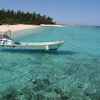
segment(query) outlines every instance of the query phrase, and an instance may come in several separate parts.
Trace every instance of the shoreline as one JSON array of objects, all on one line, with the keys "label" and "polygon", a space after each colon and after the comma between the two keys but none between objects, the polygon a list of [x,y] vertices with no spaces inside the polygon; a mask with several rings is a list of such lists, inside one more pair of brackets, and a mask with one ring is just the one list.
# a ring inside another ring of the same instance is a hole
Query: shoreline
[{"label": "shoreline", "polygon": [[35,25],[27,25],[23,24],[20,24],[16,25],[0,25],[0,30],[4,31],[11,30],[11,32],[14,32],[24,30],[35,28],[44,27],[85,27],[96,28],[96,26],[88,26],[74,25],[51,25],[47,24]]}]

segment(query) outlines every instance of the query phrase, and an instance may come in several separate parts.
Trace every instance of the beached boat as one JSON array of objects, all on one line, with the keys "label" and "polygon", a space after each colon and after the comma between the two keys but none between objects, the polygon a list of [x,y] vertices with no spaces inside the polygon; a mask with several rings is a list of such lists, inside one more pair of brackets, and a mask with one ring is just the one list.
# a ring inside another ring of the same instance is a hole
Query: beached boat
[{"label": "beached boat", "polygon": [[[56,50],[65,42],[63,41],[48,42],[15,42],[15,41],[11,39],[11,31],[0,31],[1,35],[0,33],[0,49],[5,50],[47,50],[45,51],[52,50]],[[10,36],[7,34],[10,33]]]}]

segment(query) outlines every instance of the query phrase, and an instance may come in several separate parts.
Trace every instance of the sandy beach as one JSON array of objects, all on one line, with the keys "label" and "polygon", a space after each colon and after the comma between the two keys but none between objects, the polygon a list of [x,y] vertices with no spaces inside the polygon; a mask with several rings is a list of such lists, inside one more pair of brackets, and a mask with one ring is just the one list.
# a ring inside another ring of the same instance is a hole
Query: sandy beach
[{"label": "sandy beach", "polygon": [[13,32],[27,29],[37,28],[41,26],[37,25],[29,25],[19,24],[17,25],[2,25],[0,26],[0,30],[4,31],[11,30],[11,32]]}]

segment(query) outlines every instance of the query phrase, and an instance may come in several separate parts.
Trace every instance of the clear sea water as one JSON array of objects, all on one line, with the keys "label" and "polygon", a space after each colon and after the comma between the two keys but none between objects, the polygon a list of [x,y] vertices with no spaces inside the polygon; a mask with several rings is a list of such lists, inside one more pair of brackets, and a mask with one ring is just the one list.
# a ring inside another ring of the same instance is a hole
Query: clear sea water
[{"label": "clear sea water", "polygon": [[17,41],[22,42],[29,42],[48,41],[54,41],[63,40],[66,42],[56,51],[6,51],[0,50],[0,100],[100,100],[100,27],[95,28],[81,27],[44,27],[40,28],[32,29],[16,32],[15,33],[15,37],[12,33],[12,38]]}]

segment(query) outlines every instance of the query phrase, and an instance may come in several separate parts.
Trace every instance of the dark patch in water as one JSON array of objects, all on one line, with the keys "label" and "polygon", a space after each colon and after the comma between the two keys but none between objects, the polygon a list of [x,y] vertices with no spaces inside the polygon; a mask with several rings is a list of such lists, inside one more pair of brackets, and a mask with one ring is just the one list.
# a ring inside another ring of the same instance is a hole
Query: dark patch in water
[{"label": "dark patch in water", "polygon": [[26,60],[31,64],[35,64],[38,65],[36,64],[40,65],[43,64],[41,62],[32,60],[31,58],[27,58],[24,60]]},{"label": "dark patch in water", "polygon": [[12,62],[11,64],[10,62],[10,65],[15,66],[18,64],[16,62]]},{"label": "dark patch in water", "polygon": [[97,63],[99,60],[98,58],[93,58],[93,61]]},{"label": "dark patch in water", "polygon": [[0,99],[1,100],[16,100],[15,97],[16,99],[17,90],[12,87],[10,87],[6,89],[1,93],[0,93],[2,96]]}]

